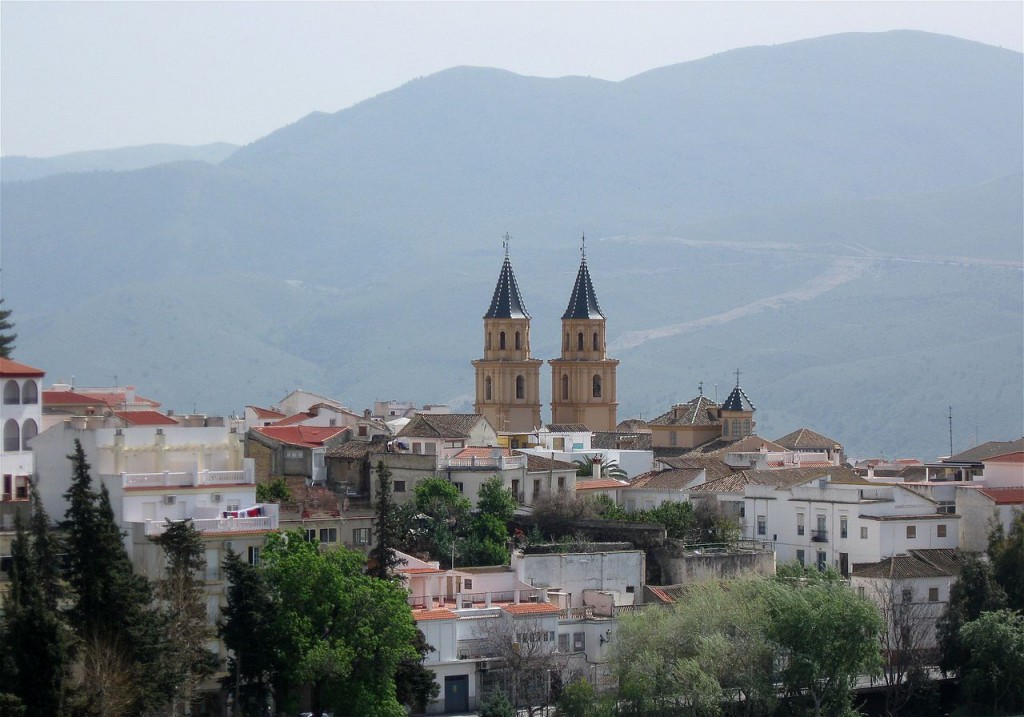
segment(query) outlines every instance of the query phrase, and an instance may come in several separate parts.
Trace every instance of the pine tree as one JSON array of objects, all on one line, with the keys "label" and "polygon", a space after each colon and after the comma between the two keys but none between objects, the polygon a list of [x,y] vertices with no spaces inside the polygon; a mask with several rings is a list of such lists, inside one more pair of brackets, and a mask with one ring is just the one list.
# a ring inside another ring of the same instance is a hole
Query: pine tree
[{"label": "pine tree", "polygon": [[0,299],[0,358],[5,358],[9,359],[15,347],[14,342],[18,334],[13,333],[7,333],[9,329],[13,328],[13,323],[9,321],[11,310],[2,308],[3,299]]},{"label": "pine tree", "polygon": [[167,650],[164,660],[165,674],[170,678],[175,700],[170,714],[179,714],[178,707],[187,715],[200,683],[214,672],[216,659],[206,648],[207,634],[204,581],[195,576],[206,568],[204,546],[200,532],[188,521],[169,522],[167,528],[155,541],[164,551],[167,563],[164,577],[157,583],[156,596],[163,604],[167,633],[165,643]]},{"label": "pine tree", "polygon": [[395,552],[399,542],[399,520],[397,511],[392,498],[392,473],[383,461],[379,461],[376,468],[378,483],[376,510],[374,525],[376,544],[370,552],[370,558],[367,573],[371,576],[386,580],[394,579],[395,570],[402,562]]}]

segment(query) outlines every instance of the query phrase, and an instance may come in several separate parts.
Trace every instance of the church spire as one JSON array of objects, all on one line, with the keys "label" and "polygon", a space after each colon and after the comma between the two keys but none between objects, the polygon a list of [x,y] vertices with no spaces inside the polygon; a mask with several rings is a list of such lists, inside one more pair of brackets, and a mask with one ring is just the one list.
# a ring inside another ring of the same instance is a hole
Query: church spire
[{"label": "church spire", "polygon": [[503,239],[504,259],[497,283],[490,306],[484,317],[486,319],[503,318],[526,319],[531,318],[525,306],[510,262],[509,251],[510,236],[506,233]]},{"label": "church spire", "polygon": [[586,262],[585,247],[585,235],[581,242],[581,261],[576,280],[567,308],[561,319],[606,319],[600,308]]}]

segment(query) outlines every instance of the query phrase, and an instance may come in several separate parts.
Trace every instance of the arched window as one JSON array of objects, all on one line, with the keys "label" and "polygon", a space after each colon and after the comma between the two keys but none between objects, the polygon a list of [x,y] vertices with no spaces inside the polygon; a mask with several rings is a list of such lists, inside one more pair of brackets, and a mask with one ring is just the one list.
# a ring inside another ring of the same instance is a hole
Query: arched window
[{"label": "arched window", "polygon": [[36,423],[33,419],[28,419],[23,423],[21,434],[21,442],[22,450],[25,451],[32,450],[28,444],[29,440],[35,437],[38,433],[38,427]]},{"label": "arched window", "polygon": [[592,382],[592,394],[594,398],[600,398],[602,389],[601,384],[601,377],[598,375],[594,375]]},{"label": "arched window", "polygon": [[29,380],[24,383],[22,390],[22,404],[38,404],[38,387],[35,381]]},{"label": "arched window", "polygon": [[4,423],[3,439],[4,451],[20,451],[20,428],[18,422],[14,419],[9,419]]},{"label": "arched window", "polygon": [[16,380],[10,379],[4,384],[3,395],[3,403],[8,405],[20,403],[20,389]]},{"label": "arched window", "polygon": [[504,350],[506,347],[506,336],[504,331],[499,332],[499,349]]},{"label": "arched window", "polygon": [[593,336],[593,350],[598,352],[599,348],[599,342],[598,333],[594,331]]},{"label": "arched window", "polygon": [[738,437],[741,435],[740,430],[740,419],[732,419],[732,427],[733,437]]},{"label": "arched window", "polygon": [[561,395],[563,400],[568,400],[569,396],[569,380],[567,374],[563,374],[561,381]]},{"label": "arched window", "polygon": [[490,350],[492,346],[492,337],[491,332],[488,332],[486,336],[486,349]]},{"label": "arched window", "polygon": [[577,351],[584,351],[584,336],[582,332],[579,332],[577,338]]},{"label": "arched window", "polygon": [[517,399],[525,399],[525,378],[521,375],[516,376],[515,393]]},{"label": "arched window", "polygon": [[518,350],[522,348],[521,343],[521,335],[519,331],[515,331],[515,349]]},{"label": "arched window", "polygon": [[484,394],[485,400],[492,400],[492,380],[490,376],[486,376],[484,384]]}]

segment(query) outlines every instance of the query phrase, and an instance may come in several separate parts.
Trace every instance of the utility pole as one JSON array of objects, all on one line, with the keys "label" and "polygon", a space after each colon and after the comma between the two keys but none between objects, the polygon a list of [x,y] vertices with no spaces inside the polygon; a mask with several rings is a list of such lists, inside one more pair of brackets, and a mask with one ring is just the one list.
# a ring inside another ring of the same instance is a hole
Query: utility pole
[{"label": "utility pole", "polygon": [[949,421],[949,439],[950,451],[949,455],[951,456],[954,454],[953,447],[953,425],[952,408],[953,407],[949,406],[948,423]]}]

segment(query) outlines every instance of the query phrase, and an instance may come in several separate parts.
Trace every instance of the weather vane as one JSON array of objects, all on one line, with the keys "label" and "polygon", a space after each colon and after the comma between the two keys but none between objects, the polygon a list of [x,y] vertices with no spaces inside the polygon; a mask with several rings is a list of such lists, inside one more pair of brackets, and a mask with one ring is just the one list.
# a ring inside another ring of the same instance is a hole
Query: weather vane
[{"label": "weather vane", "polygon": [[508,232],[506,232],[503,237],[503,246],[506,257],[507,257],[509,253],[510,241],[511,238]]},{"label": "weather vane", "polygon": [[582,260],[583,259],[585,262],[585,233],[584,233],[581,240],[581,248],[580,246]]}]

